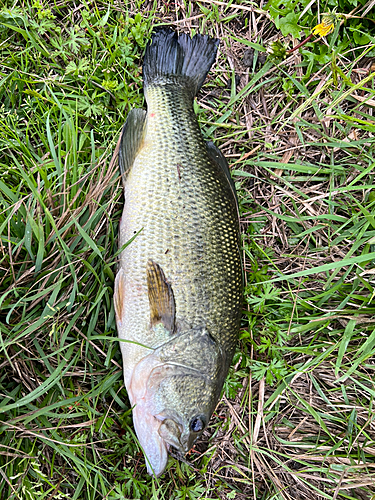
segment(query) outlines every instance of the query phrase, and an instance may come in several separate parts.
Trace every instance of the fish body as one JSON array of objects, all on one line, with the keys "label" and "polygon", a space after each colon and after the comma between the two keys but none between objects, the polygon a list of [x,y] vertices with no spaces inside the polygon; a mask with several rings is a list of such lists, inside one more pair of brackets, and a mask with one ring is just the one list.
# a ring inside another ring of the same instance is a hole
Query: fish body
[{"label": "fish body", "polygon": [[148,471],[158,477],[164,470],[170,445],[185,455],[206,426],[216,405],[233,356],[239,325],[242,291],[242,271],[239,247],[239,228],[236,195],[225,158],[214,145],[203,140],[193,109],[193,100],[216,56],[217,40],[199,34],[192,38],[164,28],[154,33],[151,44],[147,47],[143,69],[147,112],[137,109],[130,112],[123,130],[119,153],[119,161],[124,187],[125,203],[119,231],[119,246],[135,238],[121,253],[114,298],[117,324],[123,360],[125,383],[133,409],[133,421],[138,438],[145,454]]}]

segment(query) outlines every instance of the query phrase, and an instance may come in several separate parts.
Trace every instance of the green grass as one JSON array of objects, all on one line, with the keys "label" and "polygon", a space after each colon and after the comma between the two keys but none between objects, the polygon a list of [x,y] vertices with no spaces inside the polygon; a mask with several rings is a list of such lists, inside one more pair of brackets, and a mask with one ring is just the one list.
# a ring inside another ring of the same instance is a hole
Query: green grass
[{"label": "green grass", "polygon": [[[85,500],[104,499],[370,499],[374,498],[375,436],[375,319],[375,222],[374,73],[369,72],[374,55],[375,26],[367,19],[351,18],[326,41],[310,42],[284,61],[259,63],[260,49],[281,34],[258,6],[255,25],[250,1],[181,3],[129,2],[120,6],[112,2],[30,2],[7,2],[0,10],[0,439],[0,498],[25,500],[62,498]],[[117,232],[123,201],[116,162],[110,161],[129,109],[143,106],[141,67],[143,50],[155,24],[176,22],[177,26],[221,37],[220,54],[194,106],[203,131],[227,156],[239,194],[245,274],[244,313],[236,355],[224,391],[207,431],[183,463],[171,458],[165,475],[157,481],[149,476],[132,428],[131,411],[123,383],[112,297],[118,255]],[[319,4],[313,3],[300,23],[307,35]],[[242,58],[249,46],[256,50],[250,68],[243,65]],[[353,8],[342,0],[340,10],[348,14]],[[361,17],[363,1],[353,14]]]}]

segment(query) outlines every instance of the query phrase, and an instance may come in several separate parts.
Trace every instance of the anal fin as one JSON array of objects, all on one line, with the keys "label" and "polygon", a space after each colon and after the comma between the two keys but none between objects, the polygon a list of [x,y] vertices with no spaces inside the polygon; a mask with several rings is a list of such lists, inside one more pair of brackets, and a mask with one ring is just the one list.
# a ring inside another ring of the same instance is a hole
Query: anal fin
[{"label": "anal fin", "polygon": [[123,181],[124,182],[127,174],[131,168],[138,153],[141,148],[143,142],[145,129],[146,117],[146,111],[142,109],[134,108],[129,113],[122,132],[119,153],[119,166]]},{"label": "anal fin", "polygon": [[123,316],[124,312],[125,298],[125,274],[121,267],[116,276],[115,282],[114,299],[114,304],[116,315],[117,324],[121,323]]}]

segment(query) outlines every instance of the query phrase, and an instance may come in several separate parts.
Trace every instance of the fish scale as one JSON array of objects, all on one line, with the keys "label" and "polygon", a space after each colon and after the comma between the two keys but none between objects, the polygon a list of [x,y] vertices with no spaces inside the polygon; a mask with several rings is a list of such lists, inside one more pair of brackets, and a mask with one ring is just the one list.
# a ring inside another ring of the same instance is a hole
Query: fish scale
[{"label": "fish scale", "polygon": [[[119,233],[120,247],[139,233],[121,254],[115,290],[116,317],[124,365],[124,376],[131,403],[135,407],[133,413],[134,425],[147,459],[149,472],[159,475],[165,467],[167,447],[173,446],[185,454],[207,422],[216,404],[233,355],[238,331],[242,297],[242,276],[237,205],[227,166],[221,154],[213,145],[207,146],[200,131],[193,109],[193,98],[212,62],[217,43],[208,37],[177,37],[166,29],[153,37],[153,43],[146,51],[144,68],[147,115],[138,110],[130,114],[124,129],[120,150],[120,167],[123,175],[125,202]],[[166,65],[180,59],[184,63],[166,71]],[[195,63],[195,58],[203,58],[201,65]],[[159,56],[163,61],[160,67],[156,61]],[[163,314],[172,316],[163,322]],[[206,67],[202,78],[200,66]],[[150,295],[150,285],[155,291]]]},{"label": "fish scale", "polygon": [[[186,97],[167,88],[151,88],[147,90],[148,104],[147,132],[144,141],[146,145],[138,156],[126,181],[125,194],[126,201],[120,232],[120,245],[124,244],[138,231],[143,230],[121,256],[121,264],[129,278],[129,290],[141,286],[144,292],[135,299],[135,307],[142,312],[143,319],[128,305],[126,315],[130,331],[139,330],[139,336],[144,336],[144,328],[149,322],[149,310],[145,266],[149,258],[155,260],[163,269],[174,291],[178,320],[186,321],[192,327],[205,324],[215,339],[220,343],[233,342],[230,337],[235,337],[242,276],[239,271],[239,250],[237,214],[229,198],[231,194],[224,175],[210,161],[195,116],[186,112]],[[181,138],[180,129],[189,131]],[[176,149],[170,150],[169,143],[176,144]],[[177,164],[181,173],[179,178]]]}]

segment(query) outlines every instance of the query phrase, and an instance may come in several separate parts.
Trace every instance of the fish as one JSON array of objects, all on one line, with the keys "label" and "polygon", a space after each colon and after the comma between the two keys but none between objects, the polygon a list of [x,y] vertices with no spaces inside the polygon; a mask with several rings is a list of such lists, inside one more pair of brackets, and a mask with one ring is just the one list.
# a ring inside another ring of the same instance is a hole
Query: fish
[{"label": "fish", "polygon": [[218,401],[233,358],[239,329],[242,304],[242,268],[240,250],[238,206],[235,188],[226,159],[214,143],[204,141],[194,110],[194,100],[216,58],[219,40],[205,35],[178,34],[165,26],[154,31],[145,52],[143,67],[144,94],[148,110],[133,109],[129,112],[120,138],[118,156],[125,201],[119,228],[119,248],[124,247],[120,255],[114,290],[114,302],[117,327],[123,361],[124,381],[132,408],[134,430],[144,453],[148,474],[159,477],[166,469],[169,451],[175,450],[180,457],[188,452],[207,426]]}]

